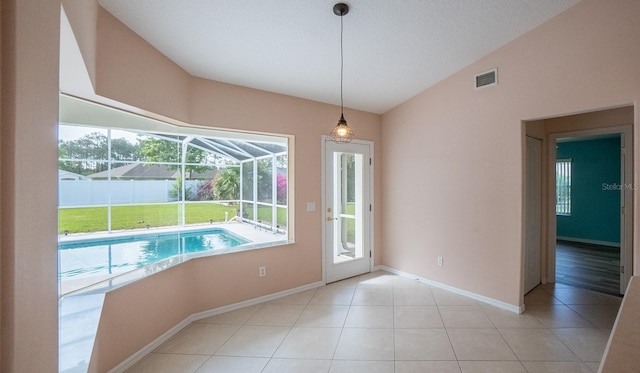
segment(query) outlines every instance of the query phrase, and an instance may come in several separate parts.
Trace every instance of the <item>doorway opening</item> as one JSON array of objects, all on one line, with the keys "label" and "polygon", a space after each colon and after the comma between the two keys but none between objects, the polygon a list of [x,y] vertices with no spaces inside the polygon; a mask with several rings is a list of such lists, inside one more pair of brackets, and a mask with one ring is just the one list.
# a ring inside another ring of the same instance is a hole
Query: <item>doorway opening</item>
[{"label": "doorway opening", "polygon": [[[628,106],[587,113],[523,122],[526,136],[524,166],[525,195],[523,265],[523,296],[539,284],[560,283],[589,289],[589,281],[600,285],[590,289],[615,295],[623,294],[633,272],[633,177],[633,134],[634,106]],[[587,148],[573,155],[566,152],[567,145]],[[609,144],[608,157],[595,146],[598,142]],[[601,172],[598,177],[588,175],[597,168],[604,168],[606,172]],[[572,219],[583,225],[580,229],[566,224]],[[603,203],[607,210],[606,215],[602,212],[604,207],[596,206],[596,201]],[[589,258],[590,251],[597,251],[596,258]],[[606,163],[604,158],[611,158]]]},{"label": "doorway opening", "polygon": [[624,150],[621,145],[622,133],[612,133],[603,135],[557,138],[555,143],[556,153],[556,228],[556,283],[617,295],[621,293],[620,267],[621,219],[622,182],[621,159]]}]

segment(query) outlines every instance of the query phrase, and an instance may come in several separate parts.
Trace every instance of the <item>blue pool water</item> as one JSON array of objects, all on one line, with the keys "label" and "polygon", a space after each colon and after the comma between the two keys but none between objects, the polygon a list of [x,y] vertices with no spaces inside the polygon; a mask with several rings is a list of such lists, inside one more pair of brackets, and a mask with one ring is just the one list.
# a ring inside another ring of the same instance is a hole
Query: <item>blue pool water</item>
[{"label": "blue pool water", "polygon": [[58,244],[59,262],[59,276],[61,280],[101,275],[110,276],[127,272],[177,255],[219,250],[244,244],[250,241],[219,228],[213,229],[167,233],[145,234],[119,237],[68,242],[62,242]]}]

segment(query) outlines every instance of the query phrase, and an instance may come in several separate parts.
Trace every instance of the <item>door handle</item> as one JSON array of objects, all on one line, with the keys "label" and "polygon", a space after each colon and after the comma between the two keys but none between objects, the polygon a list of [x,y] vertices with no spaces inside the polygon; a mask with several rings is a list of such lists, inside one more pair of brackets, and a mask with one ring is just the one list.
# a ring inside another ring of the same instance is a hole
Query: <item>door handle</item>
[{"label": "door handle", "polygon": [[338,218],[327,217],[327,221],[339,220],[338,219]]}]

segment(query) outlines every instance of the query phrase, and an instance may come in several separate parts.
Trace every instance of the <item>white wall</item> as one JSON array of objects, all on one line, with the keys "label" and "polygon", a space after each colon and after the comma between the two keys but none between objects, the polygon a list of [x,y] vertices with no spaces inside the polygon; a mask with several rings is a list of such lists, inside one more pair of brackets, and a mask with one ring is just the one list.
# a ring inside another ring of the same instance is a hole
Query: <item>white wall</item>
[{"label": "white wall", "polygon": [[[108,180],[81,180],[75,181],[65,180],[59,182],[59,206],[64,207],[105,205],[109,203],[114,204],[133,204],[154,203],[171,202],[176,200],[170,197],[170,193],[173,189],[176,182],[175,180],[112,180],[110,186]],[[184,186],[196,190],[201,181],[195,180],[187,180]]]}]

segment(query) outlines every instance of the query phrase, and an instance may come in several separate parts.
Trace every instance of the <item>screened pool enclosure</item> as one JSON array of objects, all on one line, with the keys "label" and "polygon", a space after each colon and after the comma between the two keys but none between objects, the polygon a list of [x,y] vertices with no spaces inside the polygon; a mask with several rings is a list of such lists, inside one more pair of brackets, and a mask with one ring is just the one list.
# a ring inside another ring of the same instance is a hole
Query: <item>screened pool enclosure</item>
[{"label": "screened pool enclosure", "polygon": [[108,232],[137,229],[231,222],[250,224],[259,229],[280,234],[288,234],[288,161],[288,137],[249,134],[199,128],[179,127],[137,115],[65,96],[60,96],[61,113],[59,129],[59,233],[67,235],[77,233]]}]

